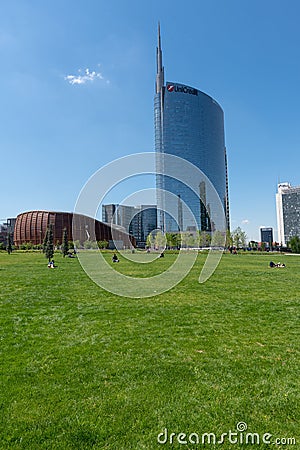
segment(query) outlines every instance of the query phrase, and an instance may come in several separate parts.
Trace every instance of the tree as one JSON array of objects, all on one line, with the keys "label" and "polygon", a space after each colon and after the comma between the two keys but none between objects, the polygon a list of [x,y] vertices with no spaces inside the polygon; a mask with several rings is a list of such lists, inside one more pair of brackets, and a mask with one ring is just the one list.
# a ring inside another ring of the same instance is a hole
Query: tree
[{"label": "tree", "polygon": [[98,241],[98,248],[101,249],[106,249],[108,245],[108,241],[104,240],[100,240],[102,241]]},{"label": "tree", "polygon": [[92,250],[98,249],[98,243],[95,241],[86,240],[83,245],[84,247],[84,249],[89,250],[94,249]]},{"label": "tree", "polygon": [[83,247],[80,241],[79,240],[75,240],[74,242],[74,246],[75,250],[78,250],[79,248],[83,248]]},{"label": "tree", "polygon": [[300,238],[297,236],[293,236],[295,237],[292,237],[289,243],[290,248],[291,248],[293,253],[300,253]]},{"label": "tree", "polygon": [[152,232],[147,236],[146,241],[146,245],[149,247],[161,250],[163,248],[165,248],[166,242],[166,238],[163,232],[159,230],[155,232]]},{"label": "tree", "polygon": [[192,233],[188,233],[186,240],[186,244],[188,248],[194,248],[199,246],[199,239],[197,234]]},{"label": "tree", "polygon": [[226,245],[227,247],[231,247],[233,244],[232,236],[231,235],[230,230],[227,230],[226,233]]},{"label": "tree", "polygon": [[208,232],[204,231],[199,231],[199,246],[202,247],[209,247],[211,242],[211,236]]},{"label": "tree", "polygon": [[11,232],[8,232],[7,237],[7,244],[6,249],[8,254],[11,254],[12,252],[12,236]]},{"label": "tree", "polygon": [[49,229],[47,228],[43,242],[42,247],[42,251],[45,255],[46,251],[47,243],[48,239],[48,235]]},{"label": "tree", "polygon": [[167,246],[170,248],[177,248],[178,246],[178,233],[173,233],[167,232],[166,234],[166,238]]},{"label": "tree", "polygon": [[69,249],[69,245],[67,229],[65,228],[64,227],[62,241],[62,246],[61,248],[63,256],[64,258],[68,253]]},{"label": "tree", "polygon": [[199,239],[198,234],[189,232],[182,232],[180,237],[181,239],[181,247],[184,248],[189,248],[198,247],[199,245]]},{"label": "tree", "polygon": [[233,245],[237,247],[236,248],[244,247],[246,246],[247,236],[245,232],[239,227],[237,227],[232,233],[232,237]]},{"label": "tree", "polygon": [[248,243],[248,247],[252,249],[253,250],[257,250],[258,246],[258,242],[252,240]]},{"label": "tree", "polygon": [[165,248],[166,242],[166,238],[164,234],[160,231],[159,230],[156,234],[155,239],[155,247],[159,249],[160,250],[164,248]]},{"label": "tree", "polygon": [[226,237],[225,233],[218,230],[217,230],[212,234],[211,246],[216,247],[225,247],[226,243]]},{"label": "tree", "polygon": [[148,235],[146,239],[146,245],[147,247],[151,247],[152,243],[151,237],[151,233],[149,234]]},{"label": "tree", "polygon": [[92,249],[92,241],[87,240],[83,243],[84,249],[90,250],[88,249]]},{"label": "tree", "polygon": [[47,238],[45,251],[45,255],[49,262],[53,257],[54,253],[53,236],[53,226],[54,225],[50,224],[47,231]]}]

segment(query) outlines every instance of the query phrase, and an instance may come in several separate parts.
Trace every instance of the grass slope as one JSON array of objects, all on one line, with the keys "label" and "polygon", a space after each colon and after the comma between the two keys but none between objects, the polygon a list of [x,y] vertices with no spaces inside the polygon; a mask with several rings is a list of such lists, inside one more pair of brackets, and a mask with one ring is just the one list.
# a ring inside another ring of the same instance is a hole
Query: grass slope
[{"label": "grass slope", "polygon": [[[200,255],[192,271],[178,286],[161,296],[143,299],[133,299],[118,297],[102,290],[87,277],[77,260],[57,257],[58,269],[48,270],[44,256],[37,253],[0,253],[1,307],[1,428],[0,449],[97,449],[218,448],[300,448],[298,429],[299,411],[299,314],[300,258],[292,256],[281,257],[288,266],[284,269],[268,269],[268,255],[225,255],[213,276],[202,286],[197,281],[205,256]],[[168,433],[214,433],[218,436],[235,428],[241,420],[248,424],[248,432],[273,434],[273,439],[295,437],[297,445],[234,445],[227,442],[221,445],[179,445],[177,441],[163,445],[157,443],[157,435],[167,428]],[[175,259],[175,255],[167,254],[165,258],[157,261],[153,266],[144,264],[136,268],[133,263],[121,261],[118,269],[132,274],[157,272],[157,266],[166,267]]]}]

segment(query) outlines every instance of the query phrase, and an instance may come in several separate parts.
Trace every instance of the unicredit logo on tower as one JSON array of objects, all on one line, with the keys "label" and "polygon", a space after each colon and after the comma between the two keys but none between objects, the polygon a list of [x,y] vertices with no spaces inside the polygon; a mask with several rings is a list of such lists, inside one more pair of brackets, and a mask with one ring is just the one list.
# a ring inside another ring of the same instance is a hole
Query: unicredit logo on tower
[{"label": "unicredit logo on tower", "polygon": [[187,94],[196,95],[197,97],[198,93],[198,90],[196,89],[185,86],[174,85],[172,84],[168,84],[167,87],[167,91],[170,92],[181,92]]}]

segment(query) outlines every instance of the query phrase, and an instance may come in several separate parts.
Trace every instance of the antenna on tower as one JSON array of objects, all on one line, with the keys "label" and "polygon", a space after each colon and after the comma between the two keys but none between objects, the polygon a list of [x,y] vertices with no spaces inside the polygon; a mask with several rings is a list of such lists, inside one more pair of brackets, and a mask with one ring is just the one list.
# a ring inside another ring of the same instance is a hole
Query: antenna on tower
[{"label": "antenna on tower", "polygon": [[160,92],[162,87],[164,84],[164,68],[162,64],[162,54],[161,43],[160,26],[160,22],[158,22],[158,45],[156,49],[156,59],[157,65],[156,84],[156,93]]}]

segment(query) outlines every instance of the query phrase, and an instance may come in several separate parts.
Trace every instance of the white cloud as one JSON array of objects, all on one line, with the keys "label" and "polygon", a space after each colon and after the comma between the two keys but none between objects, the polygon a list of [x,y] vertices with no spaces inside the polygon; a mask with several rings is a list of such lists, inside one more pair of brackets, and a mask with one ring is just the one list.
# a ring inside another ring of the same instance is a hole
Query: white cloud
[{"label": "white cloud", "polygon": [[[92,82],[97,79],[99,79],[104,80],[104,79],[103,75],[99,72],[94,71],[90,71],[88,68],[84,70],[83,74],[81,74],[82,70],[80,69],[78,70],[79,74],[80,75],[68,75],[64,77],[64,79],[73,85],[77,85],[84,84],[88,82]],[[109,83],[108,79],[107,81],[106,79],[106,83]]]},{"label": "white cloud", "polygon": [[243,219],[245,220],[242,220],[242,224],[248,224],[251,222],[247,219]]}]

